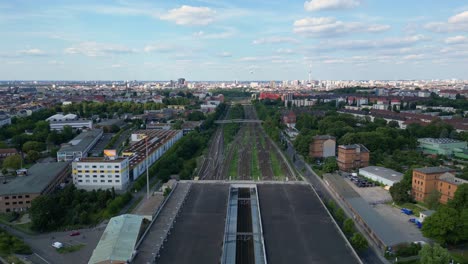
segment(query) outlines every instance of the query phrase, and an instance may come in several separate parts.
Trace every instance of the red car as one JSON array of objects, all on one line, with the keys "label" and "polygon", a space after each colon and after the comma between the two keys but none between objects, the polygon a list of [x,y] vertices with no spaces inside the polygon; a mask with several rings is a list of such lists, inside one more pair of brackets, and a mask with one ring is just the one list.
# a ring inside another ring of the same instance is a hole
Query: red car
[{"label": "red car", "polygon": [[72,236],[76,236],[80,235],[80,232],[76,231],[73,232],[69,235]]}]

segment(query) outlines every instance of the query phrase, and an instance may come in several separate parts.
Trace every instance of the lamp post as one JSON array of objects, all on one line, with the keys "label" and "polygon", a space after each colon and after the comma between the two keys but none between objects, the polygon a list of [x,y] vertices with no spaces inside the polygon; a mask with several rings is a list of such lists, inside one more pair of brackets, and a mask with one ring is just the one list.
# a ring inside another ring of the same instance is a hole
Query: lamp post
[{"label": "lamp post", "polygon": [[146,153],[146,169],[147,185],[147,199],[149,199],[150,195],[149,177],[148,158],[149,158],[148,155],[148,136],[145,137]]}]

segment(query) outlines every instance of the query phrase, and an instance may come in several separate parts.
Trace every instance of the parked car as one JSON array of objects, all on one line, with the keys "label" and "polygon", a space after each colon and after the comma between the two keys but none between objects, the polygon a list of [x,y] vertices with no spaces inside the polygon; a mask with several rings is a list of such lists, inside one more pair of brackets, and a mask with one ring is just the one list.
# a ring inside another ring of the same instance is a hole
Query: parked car
[{"label": "parked car", "polygon": [[77,231],[73,231],[70,235],[71,236],[79,236],[80,234],[81,233]]},{"label": "parked car", "polygon": [[53,247],[57,249],[59,249],[63,247],[63,244],[59,242],[55,242],[52,244],[52,248]]}]

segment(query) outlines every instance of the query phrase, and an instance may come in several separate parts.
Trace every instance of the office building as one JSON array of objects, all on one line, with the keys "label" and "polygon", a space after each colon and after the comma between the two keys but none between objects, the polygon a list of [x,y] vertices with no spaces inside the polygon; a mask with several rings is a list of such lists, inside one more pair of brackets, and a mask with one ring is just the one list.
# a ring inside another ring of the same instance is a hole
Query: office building
[{"label": "office building", "polygon": [[73,162],[72,165],[73,184],[79,189],[92,190],[102,189],[104,190],[113,188],[118,191],[127,189],[129,182],[129,162],[128,158],[100,157],[95,158],[83,158]]},{"label": "office building", "polygon": [[30,207],[33,200],[41,195],[51,193],[58,186],[63,183],[69,174],[69,163],[61,163],[53,162],[51,163],[37,163],[27,170],[22,170],[20,174],[0,185],[0,211],[1,213],[26,211]]},{"label": "office building", "polygon": [[453,199],[455,193],[459,185],[468,183],[468,181],[457,178],[454,176],[455,170],[445,167],[427,167],[423,168],[413,169],[412,194],[415,200],[424,202],[428,196],[434,191],[438,191],[440,194],[440,202],[445,204],[451,199]]},{"label": "office building", "polygon": [[77,158],[82,158],[87,157],[88,152],[92,149],[103,135],[103,129],[93,129],[91,130],[82,132],[68,143],[63,145],[57,153],[57,161],[61,162],[62,161],[66,161],[66,162],[75,160]]},{"label": "office building", "polygon": [[353,144],[351,145],[340,145],[338,148],[338,156],[337,160],[339,169],[343,171],[349,171],[363,167],[365,167],[369,165],[370,154],[368,149],[364,145],[360,144]]},{"label": "office building", "polygon": [[335,157],[336,153],[336,138],[332,136],[326,135],[316,135],[318,136],[314,136],[309,148],[309,155],[313,158],[318,158]]}]

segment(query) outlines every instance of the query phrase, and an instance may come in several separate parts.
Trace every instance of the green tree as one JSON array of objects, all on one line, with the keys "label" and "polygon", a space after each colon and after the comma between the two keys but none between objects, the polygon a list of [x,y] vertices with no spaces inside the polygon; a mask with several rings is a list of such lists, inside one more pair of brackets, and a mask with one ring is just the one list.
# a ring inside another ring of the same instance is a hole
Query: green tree
[{"label": "green tree", "polygon": [[412,198],[410,194],[409,195],[410,189],[410,184],[408,187],[408,184],[402,181],[397,183],[396,183],[391,187],[389,191],[391,195],[394,202],[398,204],[402,204],[403,203],[412,201]]},{"label": "green tree", "polygon": [[442,248],[440,245],[436,244],[433,246],[427,244],[422,247],[422,248],[419,253],[420,259],[420,263],[423,264],[446,264],[450,262],[451,260],[451,256],[447,249]]},{"label": "green tree", "polygon": [[433,239],[439,243],[444,244],[446,243],[455,244],[461,240],[464,231],[460,229],[466,224],[459,222],[460,217],[459,213],[456,209],[445,206],[442,206],[437,212],[430,216],[425,219],[422,229],[423,236]]},{"label": "green tree", "polygon": [[335,157],[327,157],[324,162],[323,168],[324,172],[325,172],[329,173],[334,172],[338,170],[338,165]]},{"label": "green tree", "polygon": [[8,156],[3,162],[3,168],[8,169],[13,169],[15,170],[20,168],[21,167],[22,159],[20,155],[18,154],[10,156]]},{"label": "green tree", "polygon": [[350,241],[353,247],[356,251],[362,251],[368,248],[368,243],[367,241],[363,235],[357,232],[355,232],[351,238]]},{"label": "green tree", "polygon": [[41,151],[45,149],[45,144],[41,142],[33,141],[28,141],[24,143],[22,148],[23,152],[27,153],[28,152],[32,150],[40,152]]},{"label": "green tree", "polygon": [[439,204],[440,206],[439,200],[441,196],[440,192],[436,189],[434,189],[429,193],[425,199],[425,202],[429,208],[430,209],[434,210],[438,208]]},{"label": "green tree", "polygon": [[343,232],[347,235],[352,235],[355,230],[355,228],[353,220],[351,218],[347,218],[343,223]]},{"label": "green tree", "polygon": [[454,195],[453,199],[449,201],[448,205],[453,208],[459,211],[466,209],[468,209],[468,184],[462,184],[458,186],[457,190]]},{"label": "green tree", "polygon": [[340,208],[338,207],[335,212],[335,217],[338,223],[341,224],[342,224],[345,218],[345,216],[344,211]]},{"label": "green tree", "polygon": [[37,161],[41,157],[40,153],[34,150],[31,150],[27,152],[27,154],[26,158],[29,163],[33,163]]}]

